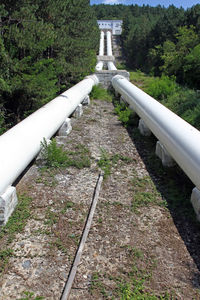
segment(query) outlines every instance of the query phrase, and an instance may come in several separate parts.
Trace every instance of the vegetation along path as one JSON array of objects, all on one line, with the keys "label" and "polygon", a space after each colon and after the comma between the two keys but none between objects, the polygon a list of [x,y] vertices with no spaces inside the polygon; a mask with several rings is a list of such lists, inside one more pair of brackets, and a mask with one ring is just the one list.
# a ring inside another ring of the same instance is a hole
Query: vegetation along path
[{"label": "vegetation along path", "polygon": [[[179,169],[165,170],[153,153],[155,142],[154,138],[145,138],[139,135],[136,125],[136,117],[133,118],[131,127],[125,127],[118,119],[111,101],[93,100],[90,106],[84,108],[84,114],[78,119],[73,119],[73,130],[68,137],[56,137],[49,148],[45,146],[46,164],[40,160],[30,168],[17,187],[19,194],[20,204],[1,234],[0,253],[0,300],[19,299],[60,299],[79,242],[100,170],[103,169],[105,175],[91,228],[69,299],[200,299],[199,288],[199,242],[200,238],[199,229],[190,207],[189,200],[190,184]],[[117,107],[120,119],[127,124],[129,112],[126,108]],[[56,145],[62,145],[62,149]]]}]

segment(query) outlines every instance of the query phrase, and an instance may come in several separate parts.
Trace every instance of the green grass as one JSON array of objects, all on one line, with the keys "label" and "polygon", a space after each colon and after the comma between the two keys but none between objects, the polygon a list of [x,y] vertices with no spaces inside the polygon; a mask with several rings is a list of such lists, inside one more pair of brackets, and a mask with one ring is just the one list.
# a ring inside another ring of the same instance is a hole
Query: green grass
[{"label": "green grass", "polygon": [[115,112],[118,116],[119,121],[121,121],[125,127],[131,126],[135,124],[135,113],[128,107],[127,107],[125,103],[116,103],[115,101],[115,108],[114,110]]},{"label": "green grass", "polygon": [[80,169],[87,167],[90,167],[90,153],[88,149],[88,148],[81,144],[76,145],[75,147],[75,151],[70,151],[66,150],[65,151],[63,146],[58,146],[55,139],[52,139],[51,143],[49,144],[48,145],[45,139],[42,143],[42,154],[45,164],[46,168],[60,168],[69,167],[71,166]]},{"label": "green grass", "polygon": [[9,259],[14,253],[12,249],[7,246],[12,242],[15,237],[17,233],[21,233],[23,231],[27,221],[31,215],[30,207],[32,199],[32,198],[26,195],[27,194],[21,194],[23,195],[18,195],[18,204],[15,210],[12,215],[9,219],[6,225],[1,228],[0,237],[0,242],[2,239],[3,243],[3,248],[0,252],[0,274],[4,271],[9,261]]},{"label": "green grass", "polygon": [[91,97],[91,99],[104,100],[108,102],[112,102],[112,97],[113,97],[112,93],[98,85],[99,86],[94,86],[92,90],[90,95]]},{"label": "green grass", "polygon": [[50,210],[50,208],[48,207],[45,214],[45,219],[44,224],[47,225],[52,226],[58,222],[58,214],[55,212]]},{"label": "green grass", "polygon": [[139,70],[135,71],[131,71],[129,72],[130,74],[130,81],[137,86],[146,92],[148,87],[149,87],[150,84],[154,82],[155,78],[155,77],[147,75]]},{"label": "green grass", "polygon": [[57,238],[53,243],[52,241],[51,245],[57,247],[57,249],[61,251],[63,253],[67,254],[68,253],[68,249],[67,248],[64,244],[62,240],[59,238]]},{"label": "green grass", "polygon": [[123,156],[119,154],[116,154],[112,155],[108,153],[105,149],[101,148],[101,156],[97,164],[101,168],[104,173],[104,179],[107,179],[111,172],[112,167],[116,166],[117,164],[120,160],[125,163],[129,163],[133,160],[129,157]]},{"label": "green grass", "polygon": [[23,231],[27,221],[31,215],[30,205],[31,205],[32,198],[26,195],[27,194],[21,194],[23,195],[18,195],[18,204],[15,210],[12,215],[9,219],[6,225],[2,227],[0,235],[0,238],[4,237],[6,234],[8,243],[10,243],[13,239],[15,236],[15,234],[20,233]]},{"label": "green grass", "polygon": [[68,211],[67,210],[72,208],[75,209],[74,207],[74,203],[71,201],[67,201],[64,206],[64,207],[61,211],[62,214],[64,214]]},{"label": "green grass", "polygon": [[138,70],[138,71],[134,72],[130,72],[130,81],[134,84],[157,100],[161,102],[161,103],[183,119],[199,130],[200,130],[200,95],[197,91],[178,85],[175,81],[174,77],[170,78],[166,76],[158,77],[149,76]]},{"label": "green grass", "polygon": [[12,255],[13,257],[13,250],[9,248],[8,248],[4,250],[1,250],[0,253],[0,275],[4,270],[9,261],[9,259]]},{"label": "green grass", "polygon": [[[137,300],[170,300],[174,299],[171,293],[165,292],[159,294],[161,295],[155,295],[152,291],[150,292],[145,286],[146,282],[150,280],[152,276],[152,272],[155,267],[156,263],[154,259],[146,257],[141,249],[127,245],[120,248],[126,248],[127,257],[130,265],[126,268],[119,266],[122,275],[117,277],[106,274],[103,274],[99,272],[94,272],[92,276],[90,288],[90,292],[93,296],[97,297],[98,294],[103,296],[104,299]],[[112,283],[112,287],[104,283],[105,279]]]},{"label": "green grass", "polygon": [[39,300],[46,299],[42,296],[34,296],[34,293],[29,291],[24,291],[23,294],[24,294],[22,298],[19,298],[19,300]]},{"label": "green grass", "polygon": [[132,209],[134,212],[138,212],[138,208],[151,205],[156,205],[167,206],[167,202],[163,200],[161,195],[157,190],[150,176],[146,176],[142,178],[140,178],[135,174],[134,173],[134,178],[132,181],[133,192]]}]

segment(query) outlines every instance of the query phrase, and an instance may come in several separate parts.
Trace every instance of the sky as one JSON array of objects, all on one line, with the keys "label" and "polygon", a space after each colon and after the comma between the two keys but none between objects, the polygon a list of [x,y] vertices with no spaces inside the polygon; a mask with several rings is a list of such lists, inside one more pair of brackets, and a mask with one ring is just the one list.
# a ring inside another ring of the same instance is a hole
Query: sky
[{"label": "sky", "polygon": [[185,9],[186,9],[193,6],[193,5],[200,4],[200,1],[198,0],[90,0],[90,3],[91,5],[96,4],[126,4],[124,5],[136,4],[140,6],[145,5],[155,6],[159,5],[167,7],[170,5],[173,5],[177,7],[181,7],[181,6]]}]

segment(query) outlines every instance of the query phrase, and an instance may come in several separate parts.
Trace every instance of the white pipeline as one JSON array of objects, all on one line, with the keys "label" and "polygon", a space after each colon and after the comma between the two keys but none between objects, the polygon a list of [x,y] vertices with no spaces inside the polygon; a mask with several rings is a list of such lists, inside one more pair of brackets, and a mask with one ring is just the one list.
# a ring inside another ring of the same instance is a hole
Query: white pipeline
[{"label": "white pipeline", "polygon": [[138,114],[148,127],[164,146],[173,158],[200,191],[200,131],[199,131],[157,101],[135,86],[122,76],[116,75],[112,80],[113,87],[130,105],[133,110]]},{"label": "white pipeline", "polygon": [[113,62],[109,61],[108,64],[108,70],[117,70],[117,68],[115,66]]},{"label": "white pipeline", "polygon": [[97,71],[101,71],[103,68],[104,63],[101,61],[99,61],[96,66],[95,69]]},{"label": "white pipeline", "polygon": [[100,42],[99,52],[99,56],[103,56],[104,54],[104,33],[105,32],[101,31]]},{"label": "white pipeline", "polygon": [[12,184],[38,153],[41,147],[41,142],[44,138],[49,139],[53,136],[63,123],[67,117],[71,115],[76,108],[91,91],[93,86],[98,83],[98,78],[94,75],[87,77],[76,85],[57,97],[24,120],[0,136],[0,195],[5,192],[8,186]]},{"label": "white pipeline", "polygon": [[113,55],[112,52],[112,47],[111,36],[111,32],[109,31],[107,31],[107,56],[112,56]]}]

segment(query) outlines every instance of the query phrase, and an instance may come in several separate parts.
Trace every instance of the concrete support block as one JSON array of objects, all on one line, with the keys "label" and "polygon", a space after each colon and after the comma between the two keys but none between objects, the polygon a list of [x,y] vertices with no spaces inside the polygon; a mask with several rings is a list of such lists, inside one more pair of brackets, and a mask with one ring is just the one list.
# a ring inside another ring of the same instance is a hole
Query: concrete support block
[{"label": "concrete support block", "polygon": [[72,131],[71,120],[70,118],[67,118],[60,128],[58,132],[58,135],[61,136],[65,136],[70,135],[68,134]]},{"label": "concrete support block", "polygon": [[151,134],[151,133],[150,129],[146,126],[145,122],[141,119],[139,121],[138,128],[140,132],[143,136],[150,136]]},{"label": "concrete support block", "polygon": [[159,140],[156,145],[156,155],[161,159],[163,166],[170,167],[174,166],[175,164],[175,162],[164,146],[164,145],[161,144]]},{"label": "concrete support block", "polygon": [[5,225],[13,212],[18,202],[16,191],[16,188],[12,186],[9,186],[5,192],[1,195],[0,196],[0,226]]},{"label": "concrete support block", "polygon": [[73,117],[77,118],[81,117],[81,116],[83,113],[83,109],[82,104],[79,104],[73,114]]},{"label": "concrete support block", "polygon": [[199,189],[195,187],[192,191],[191,198],[191,202],[197,217],[197,220],[200,221],[200,191]]},{"label": "concrete support block", "polygon": [[85,97],[82,103],[82,105],[86,105],[84,106],[89,105],[90,105],[90,99],[89,95]]}]

